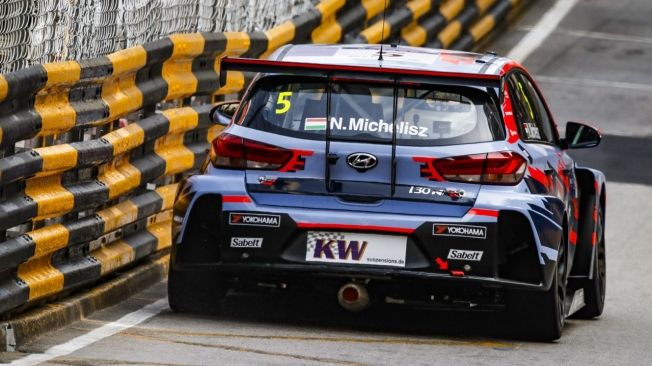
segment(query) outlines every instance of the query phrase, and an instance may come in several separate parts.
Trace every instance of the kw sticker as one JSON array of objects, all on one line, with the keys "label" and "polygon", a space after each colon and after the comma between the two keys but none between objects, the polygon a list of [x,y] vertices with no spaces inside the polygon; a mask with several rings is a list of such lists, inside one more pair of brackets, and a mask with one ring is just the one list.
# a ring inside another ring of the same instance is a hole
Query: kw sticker
[{"label": "kw sticker", "polygon": [[452,224],[434,223],[433,226],[433,235],[438,236],[452,236],[472,238],[481,239],[486,239],[487,229],[485,226],[460,225]]},{"label": "kw sticker", "polygon": [[405,263],[407,238],[396,236],[355,233],[325,232],[309,231],[307,240],[305,261],[311,262],[340,263],[404,267]]}]

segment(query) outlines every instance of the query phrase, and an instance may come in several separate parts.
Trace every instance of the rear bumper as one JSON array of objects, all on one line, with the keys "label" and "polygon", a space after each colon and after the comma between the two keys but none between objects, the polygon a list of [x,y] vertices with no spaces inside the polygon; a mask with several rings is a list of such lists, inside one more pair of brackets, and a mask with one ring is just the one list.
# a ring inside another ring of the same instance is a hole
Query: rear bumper
[{"label": "rear bumper", "polygon": [[289,264],[267,263],[227,263],[183,264],[173,264],[176,271],[215,271],[228,278],[234,277],[266,281],[274,280],[279,281],[300,278],[304,279],[325,278],[358,279],[372,279],[377,282],[389,281],[396,282],[416,280],[427,281],[435,287],[439,284],[444,285],[477,285],[487,288],[517,290],[546,291],[545,286],[541,283],[535,284],[498,278],[493,278],[471,275],[455,276],[448,273],[438,273],[399,269],[389,269],[355,266],[340,266],[316,264]]},{"label": "rear bumper", "polygon": [[[179,270],[216,270],[231,276],[295,276],[380,277],[390,280],[423,280],[443,283],[478,284],[485,287],[542,290],[549,289],[556,257],[556,249],[541,245],[559,242],[562,227],[554,222],[555,202],[547,198],[515,193],[491,192],[481,193],[475,206],[460,216],[433,216],[362,212],[320,208],[303,208],[265,205],[255,202],[237,180],[211,176],[193,176],[182,186],[175,207],[175,222],[172,265]],[[379,234],[396,237],[405,237],[407,241],[404,266],[381,266],[365,264],[348,265],[340,261],[325,263],[309,260],[307,252],[307,240],[314,232],[366,234]],[[480,227],[485,229],[480,238],[467,235],[435,236],[435,225],[450,225]],[[451,250],[483,253],[481,259],[469,260],[451,258]],[[234,215],[264,216],[265,221],[235,225]],[[234,246],[233,239],[261,244],[256,247]]]}]

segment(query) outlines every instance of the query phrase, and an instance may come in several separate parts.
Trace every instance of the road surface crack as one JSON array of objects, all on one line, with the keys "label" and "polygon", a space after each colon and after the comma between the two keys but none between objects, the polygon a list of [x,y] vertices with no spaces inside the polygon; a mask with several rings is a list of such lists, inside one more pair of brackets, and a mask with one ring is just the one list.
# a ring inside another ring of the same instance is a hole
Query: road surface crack
[{"label": "road surface crack", "polygon": [[127,333],[123,333],[123,335],[131,337],[170,343],[209,348],[220,349],[229,351],[258,354],[268,356],[273,356],[290,358],[305,361],[310,361],[331,364],[353,366],[365,366],[366,364],[351,361],[328,358],[301,355],[289,353],[268,351],[264,350],[245,347],[220,344],[211,344],[207,343],[176,340],[150,335]]},{"label": "road surface crack", "polygon": [[426,345],[430,346],[434,345],[449,346],[470,346],[500,349],[510,349],[517,348],[517,345],[508,343],[491,341],[486,341],[439,339],[399,338],[394,337],[388,338],[337,337],[292,336],[270,335],[256,335],[238,334],[215,332],[198,332],[180,331],[162,328],[151,328],[135,327],[121,333],[123,334],[151,336],[154,333],[159,334],[163,333],[173,335],[196,337],[238,338],[249,339],[278,340],[327,342],[342,343],[392,344],[415,345]]}]

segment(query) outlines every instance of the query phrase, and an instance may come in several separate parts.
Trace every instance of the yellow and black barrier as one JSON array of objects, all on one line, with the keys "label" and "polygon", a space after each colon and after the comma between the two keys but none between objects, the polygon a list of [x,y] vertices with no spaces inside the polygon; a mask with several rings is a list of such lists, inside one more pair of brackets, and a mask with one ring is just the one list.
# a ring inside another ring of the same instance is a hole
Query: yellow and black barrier
[{"label": "yellow and black barrier", "polygon": [[[172,205],[177,184],[173,184],[140,194],[88,217],[74,221],[51,225],[28,232],[18,237],[10,239],[0,244],[0,271],[6,271],[12,268],[18,268],[15,277],[6,277],[0,284],[0,289],[4,301],[0,302],[0,311],[5,311],[28,302],[32,301],[98,280],[101,276],[135,260],[170,246],[171,242],[169,231]],[[68,254],[65,258],[56,257],[64,248]],[[104,236],[110,233],[110,237]]]},{"label": "yellow and black barrier", "polygon": [[358,40],[362,43],[379,43],[387,40],[393,34],[398,34],[399,31],[411,23],[416,21],[436,8],[438,0],[415,0],[406,3],[393,9],[389,13],[385,14],[385,19],[381,19],[362,31],[359,36]]},{"label": "yellow and black barrier", "polygon": [[57,62],[29,67],[0,77],[0,315],[94,282],[108,274],[154,253],[160,253],[171,245],[171,210],[176,183],[180,178],[197,170],[205,159],[211,140],[220,133],[221,127],[210,122],[209,111],[212,102],[243,91],[249,78],[241,72],[229,72],[224,85],[220,86],[220,59],[226,56],[266,57],[281,46],[292,43],[388,42],[419,46],[472,49],[527,0],[323,0],[307,12],[264,32],[237,32],[178,34],[91,60]]},{"label": "yellow and black barrier", "polygon": [[466,24],[462,33],[450,47],[451,49],[462,50],[469,49],[476,45],[492,31],[496,29],[496,26],[504,22],[511,10],[520,5],[521,0],[498,0],[491,3],[490,7],[486,5],[481,7],[477,6],[478,14],[475,16],[480,18],[470,25]]},{"label": "yellow and black barrier", "polygon": [[[7,181],[24,179],[25,187],[22,193],[0,202],[0,231],[33,219],[38,220],[60,216],[71,212],[95,208],[160,177],[198,168],[204,160],[209,136],[215,135],[207,129],[221,129],[209,123],[209,105],[195,108],[188,107],[167,110],[105,135],[100,139],[41,148],[15,155],[13,159],[5,159],[3,168],[9,173]],[[105,162],[100,166],[95,179],[64,184],[62,180],[64,171]],[[123,156],[132,150],[153,141],[155,146],[152,152],[143,156]],[[183,137],[187,133],[191,133],[193,140]]]}]

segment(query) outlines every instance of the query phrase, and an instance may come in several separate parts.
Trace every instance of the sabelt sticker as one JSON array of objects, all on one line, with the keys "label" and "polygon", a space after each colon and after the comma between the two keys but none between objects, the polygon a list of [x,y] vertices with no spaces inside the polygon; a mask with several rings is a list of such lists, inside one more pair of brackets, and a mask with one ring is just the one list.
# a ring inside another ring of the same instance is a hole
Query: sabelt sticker
[{"label": "sabelt sticker", "polygon": [[262,248],[263,238],[238,237],[232,237],[230,246],[233,248]]},{"label": "sabelt sticker", "polygon": [[448,224],[438,223],[434,223],[433,226],[433,235],[438,236],[453,236],[471,238],[482,239],[486,239],[487,230],[486,226],[464,225]]},{"label": "sabelt sticker", "polygon": [[229,224],[232,225],[258,226],[267,227],[280,227],[281,217],[280,215],[261,214],[243,213],[229,213]]},{"label": "sabelt sticker", "polygon": [[407,237],[343,232],[332,232],[310,231],[307,238],[306,253],[306,262],[338,263],[401,267],[405,267]]},{"label": "sabelt sticker", "polygon": [[450,249],[447,259],[451,260],[455,260],[476,261],[481,261],[482,256],[484,251],[474,251],[454,249]]}]

